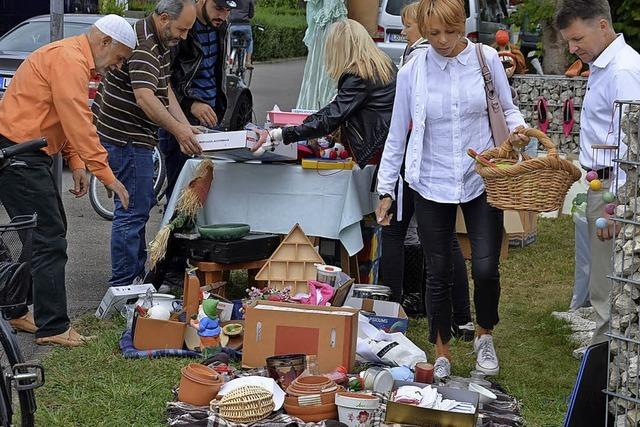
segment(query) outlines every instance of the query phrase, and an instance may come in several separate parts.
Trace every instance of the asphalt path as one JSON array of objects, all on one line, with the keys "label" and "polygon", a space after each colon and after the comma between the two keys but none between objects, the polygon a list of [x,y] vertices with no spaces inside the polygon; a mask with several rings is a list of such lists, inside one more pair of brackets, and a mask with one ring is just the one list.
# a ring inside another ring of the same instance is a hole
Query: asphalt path
[{"label": "asphalt path", "polygon": [[[68,221],[68,261],[66,269],[66,281],[69,313],[72,319],[89,312],[94,313],[107,289],[110,275],[110,237],[111,223],[102,219],[93,211],[87,196],[77,199],[67,190],[73,187],[70,173],[65,172],[63,179],[63,201]],[[254,99],[254,110],[257,124],[263,124],[268,111],[276,104],[284,111],[295,107],[303,74],[304,59],[283,62],[256,64],[251,84],[251,88]],[[20,333],[18,338],[26,359],[41,359],[49,348],[35,345],[32,335]],[[162,210],[156,206],[151,213],[151,217],[147,225],[147,241],[150,241],[158,230],[162,217]]]}]

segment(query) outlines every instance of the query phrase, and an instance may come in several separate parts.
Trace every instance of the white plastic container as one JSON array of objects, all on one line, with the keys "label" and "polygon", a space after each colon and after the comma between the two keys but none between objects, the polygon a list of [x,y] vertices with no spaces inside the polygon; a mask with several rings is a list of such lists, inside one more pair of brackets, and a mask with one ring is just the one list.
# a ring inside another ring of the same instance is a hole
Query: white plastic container
[{"label": "white plastic container", "polygon": [[322,283],[326,283],[334,287],[335,287],[338,280],[339,273],[342,272],[341,268],[329,265],[315,264],[317,271],[317,280]]},{"label": "white plastic container", "polygon": [[378,367],[372,367],[360,373],[361,378],[363,378],[365,389],[375,391],[384,394],[389,393],[392,389],[394,380],[392,374],[386,369]]},{"label": "white plastic container", "polygon": [[335,402],[338,409],[339,421],[350,427],[370,427],[372,423],[374,414],[379,405],[379,398],[365,394],[345,392],[338,392],[335,396]]}]

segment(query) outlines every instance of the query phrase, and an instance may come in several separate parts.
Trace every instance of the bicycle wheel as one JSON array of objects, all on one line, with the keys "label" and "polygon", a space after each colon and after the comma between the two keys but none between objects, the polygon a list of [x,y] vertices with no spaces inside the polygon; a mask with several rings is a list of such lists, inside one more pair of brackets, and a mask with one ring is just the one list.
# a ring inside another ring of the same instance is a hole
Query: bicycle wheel
[{"label": "bicycle wheel", "polygon": [[[113,196],[110,198],[106,189],[95,176],[91,176],[89,187],[89,197],[91,205],[98,215],[107,220],[112,221],[114,216],[114,205]],[[164,156],[157,146],[153,150],[154,177],[153,186],[153,190],[156,197],[156,204],[159,204],[166,191],[166,166]]]},{"label": "bicycle wheel", "polygon": [[160,203],[166,192],[166,167],[165,158],[160,149],[156,146],[153,153],[154,171],[154,193],[156,196],[156,204],[160,204]]},{"label": "bicycle wheel", "polygon": [[[0,317],[0,342],[2,346],[0,358],[0,366],[2,369],[2,383],[0,386],[4,395],[4,404],[6,412],[6,417],[9,421],[11,425],[19,425],[25,427],[30,426],[34,426],[34,414],[36,410],[36,403],[35,394],[32,389],[22,390],[15,390],[11,379],[14,375],[13,365],[24,363],[22,354],[16,341],[14,332],[6,320]],[[19,370],[19,373],[27,374],[26,370]],[[15,412],[13,408],[19,408],[19,415]],[[17,424],[17,419],[13,418],[19,418],[21,424]],[[29,379],[27,383],[22,385],[28,385]]]},{"label": "bicycle wheel", "polygon": [[113,214],[114,206],[113,195],[109,198],[107,190],[101,182],[96,177],[92,175],[90,179],[89,190],[89,198],[91,205],[95,212],[103,218],[109,221],[113,221]]}]

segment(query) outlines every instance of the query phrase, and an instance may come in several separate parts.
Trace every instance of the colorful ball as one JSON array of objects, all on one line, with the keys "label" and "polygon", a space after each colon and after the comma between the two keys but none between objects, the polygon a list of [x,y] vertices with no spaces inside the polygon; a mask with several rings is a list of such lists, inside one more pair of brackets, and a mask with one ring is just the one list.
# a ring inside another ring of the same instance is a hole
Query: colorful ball
[{"label": "colorful ball", "polygon": [[614,215],[615,213],[616,206],[614,203],[610,203],[605,206],[605,212],[609,215]]},{"label": "colorful ball", "polygon": [[615,200],[615,196],[612,192],[608,191],[607,191],[603,193],[603,199],[606,203],[610,203],[614,201]]},{"label": "colorful ball", "polygon": [[597,179],[596,179],[589,181],[589,186],[591,190],[596,191],[598,191],[602,189],[602,184],[601,180]]},{"label": "colorful ball", "polygon": [[497,30],[495,34],[495,41],[498,46],[506,46],[509,42],[510,37],[509,36],[509,32],[505,30]]},{"label": "colorful ball", "polygon": [[601,218],[596,219],[596,220],[595,224],[598,229],[603,229],[607,227],[608,225],[608,220],[605,218],[599,217]]},{"label": "colorful ball", "polygon": [[589,171],[586,175],[586,179],[589,183],[590,182],[598,178],[597,172],[593,171]]}]

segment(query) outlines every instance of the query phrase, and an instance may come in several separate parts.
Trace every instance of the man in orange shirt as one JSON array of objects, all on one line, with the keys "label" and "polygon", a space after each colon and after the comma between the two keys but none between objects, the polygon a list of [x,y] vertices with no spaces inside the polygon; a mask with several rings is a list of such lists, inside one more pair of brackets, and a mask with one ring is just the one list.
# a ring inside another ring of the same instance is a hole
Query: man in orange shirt
[{"label": "man in orange shirt", "polygon": [[36,213],[38,217],[37,226],[33,238],[32,276],[34,313],[30,313],[26,305],[7,312],[13,328],[36,334],[36,344],[45,345],[52,344],[73,347],[81,345],[89,338],[81,335],[71,327],[68,315],[65,285],[65,265],[67,260],[66,219],[61,199],[51,170],[53,154],[62,153],[72,171],[74,188],[69,191],[77,197],[83,196],[88,190],[86,167],[123,201],[123,205],[128,206],[128,193],[122,183],[116,179],[108,164],[107,153],[100,143],[88,104],[88,86],[91,77],[122,66],[136,45],[136,35],[125,19],[114,15],[108,15],[98,20],[86,34],[68,38],[46,45],[32,53],[18,68],[4,97],[0,102],[0,149],[45,136],[49,145],[39,152],[17,156],[16,160],[26,163],[26,167],[9,167],[0,172],[0,200],[11,217]]}]

